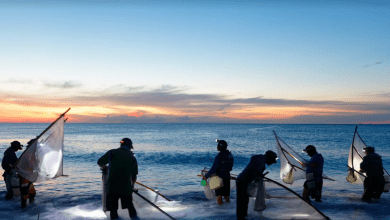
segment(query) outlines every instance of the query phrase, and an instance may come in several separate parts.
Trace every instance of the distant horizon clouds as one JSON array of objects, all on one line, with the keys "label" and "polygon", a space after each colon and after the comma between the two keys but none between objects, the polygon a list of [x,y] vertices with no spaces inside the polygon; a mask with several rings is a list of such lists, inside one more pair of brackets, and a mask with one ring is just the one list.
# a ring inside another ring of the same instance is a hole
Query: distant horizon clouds
[{"label": "distant horizon clouds", "polygon": [[69,122],[104,123],[297,123],[350,124],[367,123],[390,124],[390,59],[389,22],[390,6],[387,1],[374,0],[290,1],[285,0],[267,1],[230,0],[212,1],[120,1],[108,0],[88,1],[4,1],[0,2],[0,49],[0,122],[47,122],[70,106]]}]

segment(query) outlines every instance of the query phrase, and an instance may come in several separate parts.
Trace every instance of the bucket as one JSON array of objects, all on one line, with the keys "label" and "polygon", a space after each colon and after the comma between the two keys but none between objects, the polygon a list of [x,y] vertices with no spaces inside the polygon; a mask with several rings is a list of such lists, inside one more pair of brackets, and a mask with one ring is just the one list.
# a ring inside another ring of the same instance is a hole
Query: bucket
[{"label": "bucket", "polygon": [[20,191],[20,179],[17,172],[13,170],[12,172],[11,170],[11,183],[12,189],[14,196],[20,196],[21,192]]}]

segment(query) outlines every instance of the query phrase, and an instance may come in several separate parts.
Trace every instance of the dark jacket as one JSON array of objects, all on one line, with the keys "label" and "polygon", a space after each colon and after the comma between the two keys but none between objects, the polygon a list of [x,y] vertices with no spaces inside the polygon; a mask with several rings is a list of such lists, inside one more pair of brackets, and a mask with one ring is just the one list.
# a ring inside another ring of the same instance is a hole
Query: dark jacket
[{"label": "dark jacket", "polygon": [[237,180],[242,181],[246,181],[244,182],[250,183],[252,182],[259,177],[262,177],[265,169],[265,165],[266,161],[265,156],[260,154],[261,155],[256,155],[252,156],[250,161],[249,163],[242,172],[238,175]]},{"label": "dark jacket", "polygon": [[365,172],[366,172],[367,177],[376,176],[382,176],[384,175],[382,161],[381,156],[375,153],[370,153],[372,154],[369,154],[363,158],[363,161],[360,165],[360,169]]},{"label": "dark jacket", "polygon": [[233,156],[230,151],[226,150],[222,151],[220,151],[220,153],[216,156],[213,164],[211,168],[205,176],[207,178],[209,178],[212,174],[216,173],[220,178],[230,178],[230,171],[232,170],[234,161]]},{"label": "dark jacket", "polygon": [[314,180],[317,182],[319,182],[323,180],[323,168],[324,160],[321,154],[315,153],[311,158],[308,164],[316,164],[316,166],[313,166],[307,165],[306,170],[306,174],[311,173],[313,173]]},{"label": "dark jacket", "polygon": [[111,153],[111,163],[109,168],[108,189],[108,194],[121,195],[131,195],[133,191],[131,183],[131,179],[133,175],[138,175],[138,168],[137,161],[132,152],[122,147],[121,148],[110,150],[97,161],[98,165],[107,165],[110,161],[110,151]]},{"label": "dark jacket", "polygon": [[12,168],[8,165],[10,164],[14,166],[17,161],[17,157],[15,152],[12,147],[10,147],[4,152],[4,156],[2,162],[2,167],[5,171],[5,173],[10,173]]}]

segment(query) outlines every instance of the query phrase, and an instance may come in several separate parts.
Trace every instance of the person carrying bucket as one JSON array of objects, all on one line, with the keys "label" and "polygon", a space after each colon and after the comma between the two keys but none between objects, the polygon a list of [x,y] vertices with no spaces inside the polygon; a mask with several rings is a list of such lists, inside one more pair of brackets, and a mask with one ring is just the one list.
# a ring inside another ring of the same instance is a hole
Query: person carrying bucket
[{"label": "person carrying bucket", "polygon": [[303,187],[304,187],[303,191],[302,196],[306,201],[310,203],[310,199],[309,196],[310,194],[312,198],[314,198],[316,202],[321,202],[322,189],[323,183],[323,168],[324,160],[321,154],[318,154],[315,147],[313,145],[309,145],[302,151],[308,154],[311,158],[309,162],[306,165],[306,180],[304,183]]},{"label": "person carrying bucket", "polygon": [[223,196],[226,203],[230,202],[229,198],[230,196],[230,171],[231,171],[233,167],[234,159],[232,153],[227,150],[228,143],[224,140],[216,140],[218,144],[217,145],[217,150],[221,152],[216,156],[213,164],[211,168],[205,175],[203,178],[205,180],[210,177],[214,174],[220,177],[223,181],[223,186],[220,188],[215,190],[215,191],[217,198],[217,202],[218,206],[223,204],[222,197]]}]

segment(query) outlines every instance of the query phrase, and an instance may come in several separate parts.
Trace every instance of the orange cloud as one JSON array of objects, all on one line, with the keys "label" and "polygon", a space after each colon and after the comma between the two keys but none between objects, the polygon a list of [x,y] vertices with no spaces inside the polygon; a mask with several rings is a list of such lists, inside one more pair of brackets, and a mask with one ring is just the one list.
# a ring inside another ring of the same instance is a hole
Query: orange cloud
[{"label": "orange cloud", "polygon": [[136,111],[138,112],[134,112],[127,114],[127,116],[132,117],[141,117],[146,113],[142,111]]}]

